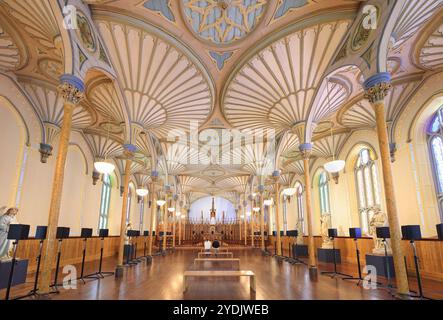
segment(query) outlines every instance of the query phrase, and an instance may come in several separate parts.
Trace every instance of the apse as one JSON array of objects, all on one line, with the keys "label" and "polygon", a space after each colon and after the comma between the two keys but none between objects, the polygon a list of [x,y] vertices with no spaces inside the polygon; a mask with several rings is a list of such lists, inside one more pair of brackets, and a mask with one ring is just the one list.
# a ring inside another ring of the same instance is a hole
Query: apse
[{"label": "apse", "polygon": [[[205,197],[195,201],[191,206],[190,210],[189,217],[191,221],[201,221],[202,213],[203,210],[203,220],[207,222],[210,218],[210,211],[212,207],[212,197]],[[224,198],[218,197],[214,197],[214,205],[216,212],[216,220],[222,222],[223,211],[225,218],[225,222],[230,220],[234,220],[236,217],[235,209],[232,203]]]}]

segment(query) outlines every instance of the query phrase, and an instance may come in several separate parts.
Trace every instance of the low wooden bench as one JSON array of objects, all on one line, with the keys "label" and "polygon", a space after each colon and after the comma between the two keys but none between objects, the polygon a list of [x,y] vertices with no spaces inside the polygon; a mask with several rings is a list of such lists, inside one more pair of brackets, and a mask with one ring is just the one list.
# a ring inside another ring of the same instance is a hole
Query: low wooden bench
[{"label": "low wooden bench", "polygon": [[245,276],[249,277],[250,281],[250,290],[256,293],[256,281],[254,272],[247,270],[241,270],[237,271],[225,270],[220,271],[208,270],[203,271],[185,271],[183,275],[183,292],[187,292],[187,281],[186,281],[188,277],[238,277]]},{"label": "low wooden bench", "polygon": [[[198,258],[201,258],[201,256],[215,256],[215,253],[211,252],[199,252],[198,254]],[[232,259],[233,257],[233,253],[231,252],[218,252],[217,255],[218,256],[226,255],[231,257]]]},{"label": "low wooden bench", "polygon": [[236,262],[238,263],[238,267],[240,270],[240,259],[238,258],[195,258],[194,260],[194,264],[196,264],[198,262]]}]

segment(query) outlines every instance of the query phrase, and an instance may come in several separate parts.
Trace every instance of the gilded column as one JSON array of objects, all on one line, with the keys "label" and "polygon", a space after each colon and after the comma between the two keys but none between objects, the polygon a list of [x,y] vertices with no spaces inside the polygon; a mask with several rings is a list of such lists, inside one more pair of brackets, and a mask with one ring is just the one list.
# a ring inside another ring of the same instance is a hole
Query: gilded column
[{"label": "gilded column", "polygon": [[72,75],[65,74],[60,77],[60,82],[59,91],[64,100],[62,126],[60,131],[58,151],[53,179],[52,191],[49,212],[47,231],[47,238],[45,243],[39,288],[39,293],[46,294],[50,292],[51,271],[56,253],[56,232],[58,224],[63,186],[64,172],[68,149],[72,123],[73,111],[84,95],[84,85],[82,80]]},{"label": "gilded column", "polygon": [[253,196],[251,195],[250,194],[251,211],[250,225],[251,227],[251,247],[254,247],[254,217],[255,213],[253,209],[254,209]]},{"label": "gilded column", "polygon": [[401,233],[396,204],[393,180],[386,120],[384,99],[391,88],[391,77],[389,73],[379,73],[369,78],[364,82],[365,96],[369,101],[374,109],[375,113],[382,168],[388,219],[391,237],[391,241],[398,294],[403,295],[409,294],[409,288],[407,276],[407,271],[404,262],[404,256],[401,244]]},{"label": "gilded column", "polygon": [[121,277],[123,274],[123,270],[124,266],[123,262],[124,258],[124,248],[126,235],[125,234],[127,219],[126,215],[127,213],[129,185],[131,169],[133,155],[136,150],[135,146],[127,143],[124,147],[124,156],[126,157],[123,184],[123,198],[121,216],[120,236],[119,243],[119,247],[117,264],[115,272],[115,277]]},{"label": "gilded column", "polygon": [[303,158],[304,168],[305,188],[306,196],[305,194],[306,202],[306,215],[307,219],[308,239],[309,266],[309,272],[311,279],[315,279],[317,275],[317,264],[315,252],[315,248],[313,232],[313,214],[311,206],[311,184],[310,175],[309,160],[311,155],[312,149],[312,144],[308,143],[300,144],[299,148],[302,154]]},{"label": "gilded column", "polygon": [[264,230],[264,201],[263,197],[264,189],[265,189],[264,185],[259,185],[258,190],[260,194],[260,224],[261,244],[261,248],[263,252],[265,251],[265,247]]},{"label": "gilded column", "polygon": [[276,239],[277,251],[277,255],[280,256],[282,255],[281,246],[280,226],[279,213],[279,201],[280,203],[279,191],[280,185],[279,187],[280,172],[278,171],[274,171],[272,175],[274,181],[275,201],[275,209],[276,229]]},{"label": "gilded column", "polygon": [[247,203],[245,199],[243,202],[244,224],[244,245],[247,246],[247,222],[246,209]]}]

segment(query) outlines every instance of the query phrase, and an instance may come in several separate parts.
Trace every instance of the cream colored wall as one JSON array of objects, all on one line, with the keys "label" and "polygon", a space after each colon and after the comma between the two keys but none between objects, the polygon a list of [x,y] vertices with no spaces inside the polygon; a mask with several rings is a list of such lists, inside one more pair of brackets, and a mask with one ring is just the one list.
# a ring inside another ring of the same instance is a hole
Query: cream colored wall
[{"label": "cream colored wall", "polygon": [[[40,162],[40,154],[38,150],[42,135],[41,127],[38,117],[14,80],[0,73],[0,132],[2,137],[0,141],[0,147],[3,152],[0,167],[0,207],[17,205],[19,209],[18,222],[31,225],[30,236],[34,234],[36,225],[47,225],[49,207],[57,148],[57,137],[52,155],[45,164]],[[82,227],[93,228],[96,234],[99,217],[101,190],[101,180],[93,187],[91,174],[93,163],[93,158],[87,145],[80,133],[73,131],[70,138],[70,146],[68,151],[59,222],[59,226],[71,227],[71,236],[79,235]],[[120,229],[121,197],[120,199],[117,183],[112,192],[109,225],[111,235],[118,235]]]}]

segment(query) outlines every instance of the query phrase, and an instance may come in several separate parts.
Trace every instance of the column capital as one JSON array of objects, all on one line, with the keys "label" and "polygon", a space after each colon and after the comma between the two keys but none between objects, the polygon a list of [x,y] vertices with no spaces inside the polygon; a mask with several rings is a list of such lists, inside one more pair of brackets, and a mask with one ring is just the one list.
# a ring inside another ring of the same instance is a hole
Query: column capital
[{"label": "column capital", "polygon": [[299,151],[301,152],[304,159],[309,159],[311,155],[312,151],[312,144],[310,143],[299,144]]},{"label": "column capital", "polygon": [[133,158],[134,154],[137,150],[137,147],[135,145],[129,144],[124,144],[123,146],[124,150],[123,152],[126,158],[131,159]]},{"label": "column capital", "polygon": [[391,89],[392,88],[391,81],[391,76],[388,72],[379,73],[374,75],[369,78],[364,82],[363,86],[365,93],[364,97],[369,100],[372,104],[383,101]]},{"label": "column capital", "polygon": [[66,103],[67,102],[76,105],[84,98],[84,94],[85,88],[82,80],[77,77],[73,75],[68,74],[64,74],[59,78],[60,82],[58,89],[62,96]]}]

